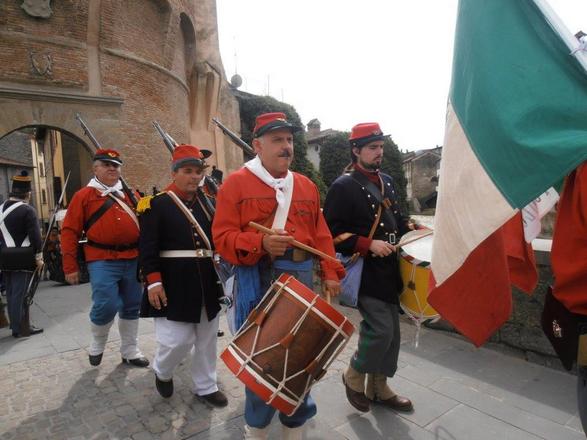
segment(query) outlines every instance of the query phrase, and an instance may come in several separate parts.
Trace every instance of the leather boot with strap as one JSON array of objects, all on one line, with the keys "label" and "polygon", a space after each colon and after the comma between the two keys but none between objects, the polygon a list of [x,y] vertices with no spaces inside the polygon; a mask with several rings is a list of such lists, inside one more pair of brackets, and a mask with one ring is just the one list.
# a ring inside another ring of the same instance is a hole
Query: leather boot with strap
[{"label": "leather boot with strap", "polygon": [[367,383],[365,393],[368,400],[374,403],[388,407],[398,411],[412,411],[413,407],[412,402],[407,398],[400,396],[393,392],[387,384],[387,377],[383,374],[367,374]]},{"label": "leather boot with strap", "polygon": [[370,408],[370,403],[364,393],[365,389],[365,374],[358,372],[350,364],[342,376],[343,384],[345,385],[346,395],[350,404],[358,410],[362,412],[367,412]]}]

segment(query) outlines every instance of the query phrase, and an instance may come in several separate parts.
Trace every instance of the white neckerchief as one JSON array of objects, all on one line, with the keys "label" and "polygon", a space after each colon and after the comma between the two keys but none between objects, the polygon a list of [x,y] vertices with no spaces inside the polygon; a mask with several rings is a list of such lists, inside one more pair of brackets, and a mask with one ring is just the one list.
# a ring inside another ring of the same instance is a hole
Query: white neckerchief
[{"label": "white neckerchief", "polygon": [[119,179],[114,186],[110,187],[106,185],[100,181],[94,176],[87,185],[88,187],[92,187],[100,191],[102,197],[106,197],[108,194],[113,193],[123,198],[124,198],[124,194],[122,184]]},{"label": "white neckerchief", "polygon": [[[101,182],[95,177],[90,180],[87,186],[99,190],[102,197],[105,197],[112,194],[111,198],[112,197],[115,201],[131,218],[134,222],[138,229],[140,230],[139,222],[135,214],[131,208],[124,202],[124,194],[121,182],[119,179],[113,187],[109,187]],[[117,195],[120,197],[113,197]]]},{"label": "white neckerchief", "polygon": [[294,182],[293,175],[289,170],[284,178],[274,178],[264,167],[259,156],[257,156],[244,164],[245,167],[266,184],[275,190],[275,196],[278,205],[273,222],[272,229],[284,229],[285,227],[293,193]]}]

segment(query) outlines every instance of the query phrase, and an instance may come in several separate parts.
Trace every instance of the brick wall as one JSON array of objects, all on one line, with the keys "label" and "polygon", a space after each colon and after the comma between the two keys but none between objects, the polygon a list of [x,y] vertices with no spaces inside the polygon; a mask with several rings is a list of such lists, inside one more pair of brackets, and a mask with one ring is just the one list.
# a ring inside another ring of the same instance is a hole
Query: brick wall
[{"label": "brick wall", "polygon": [[[237,103],[229,90],[220,60],[216,27],[215,0],[92,0],[63,0],[51,2],[52,16],[46,19],[29,17],[21,7],[22,1],[8,0],[0,4],[0,137],[17,128],[32,125],[46,125],[60,129],[86,142],[87,140],[73,119],[76,112],[81,112],[98,139],[106,146],[120,149],[125,162],[123,172],[130,184],[143,190],[156,186],[163,187],[168,180],[170,155],[150,123],[156,119],[178,142],[191,143],[209,148],[216,153],[210,162],[218,163],[224,171],[234,170],[242,164],[242,159],[209,122],[210,117],[216,116],[235,131],[241,130]],[[199,86],[195,78],[202,78],[202,73],[218,78],[208,82],[212,89]],[[197,120],[193,115],[196,108],[211,110]],[[52,70],[43,73],[43,66],[50,57]],[[35,55],[36,71],[31,60],[31,53]]]}]

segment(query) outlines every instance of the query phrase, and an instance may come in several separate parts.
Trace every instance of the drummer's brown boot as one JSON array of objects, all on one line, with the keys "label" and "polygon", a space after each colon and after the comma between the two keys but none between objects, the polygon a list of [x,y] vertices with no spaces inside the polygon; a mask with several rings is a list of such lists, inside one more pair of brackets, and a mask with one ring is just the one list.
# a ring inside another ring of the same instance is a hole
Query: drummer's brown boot
[{"label": "drummer's brown boot", "polygon": [[386,382],[387,378],[384,374],[367,374],[367,383],[365,393],[367,399],[374,403],[382,405],[393,409],[397,411],[412,411],[413,407],[412,402],[406,398],[398,395],[392,391]]},{"label": "drummer's brown boot", "polygon": [[361,412],[367,412],[370,408],[370,403],[364,393],[365,387],[365,374],[356,371],[350,364],[347,369],[342,375],[342,379],[345,386],[347,399],[351,405]]}]

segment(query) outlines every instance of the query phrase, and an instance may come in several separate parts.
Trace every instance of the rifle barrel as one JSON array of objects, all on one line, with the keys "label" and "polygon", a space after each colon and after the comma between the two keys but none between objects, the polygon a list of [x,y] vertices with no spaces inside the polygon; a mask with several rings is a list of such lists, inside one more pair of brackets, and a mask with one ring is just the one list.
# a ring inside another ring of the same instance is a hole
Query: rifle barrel
[{"label": "rifle barrel", "polygon": [[[102,147],[89,128],[79,113],[76,113],[75,117],[78,121],[83,129],[84,133],[90,140],[94,146],[96,150],[101,149]],[[120,180],[123,187],[123,190],[129,198],[134,208],[136,208],[138,201],[135,195],[121,175]]]},{"label": "rifle barrel", "polygon": [[152,121],[152,123],[156,130],[163,140],[165,145],[172,154],[174,150],[177,145],[177,143],[165,132],[157,121]]},{"label": "rifle barrel", "polygon": [[257,154],[253,151],[255,150],[223,124],[216,118],[212,118],[212,122],[213,122],[221,129],[223,133],[227,136],[250,157],[253,157]]}]

